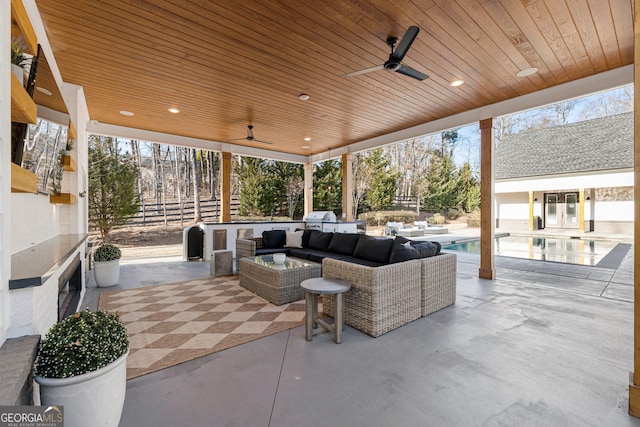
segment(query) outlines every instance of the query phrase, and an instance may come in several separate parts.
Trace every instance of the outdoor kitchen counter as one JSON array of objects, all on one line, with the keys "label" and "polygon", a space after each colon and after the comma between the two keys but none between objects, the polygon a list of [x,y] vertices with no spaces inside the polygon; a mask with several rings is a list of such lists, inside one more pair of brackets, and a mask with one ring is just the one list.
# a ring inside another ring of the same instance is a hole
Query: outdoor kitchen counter
[{"label": "outdoor kitchen counter", "polygon": [[[263,231],[278,229],[283,229],[293,231],[297,228],[305,229],[305,222],[301,220],[299,221],[236,221],[220,223],[199,223],[194,227],[200,227],[204,232],[204,260],[210,260],[211,250],[220,250],[224,249],[232,251],[234,259],[235,257],[235,241],[238,235],[238,230],[249,229],[253,230],[253,236],[257,237],[261,236]],[[187,252],[187,232],[193,227],[186,227],[183,233],[183,259],[188,259]]]}]

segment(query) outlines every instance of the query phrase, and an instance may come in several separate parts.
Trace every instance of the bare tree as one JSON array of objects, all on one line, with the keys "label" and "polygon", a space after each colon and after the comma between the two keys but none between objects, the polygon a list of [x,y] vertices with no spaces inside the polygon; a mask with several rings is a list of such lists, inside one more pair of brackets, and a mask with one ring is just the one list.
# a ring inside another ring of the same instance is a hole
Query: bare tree
[{"label": "bare tree", "polygon": [[294,217],[296,207],[300,198],[303,193],[304,187],[304,179],[297,175],[293,175],[288,178],[286,184],[288,211],[289,216],[292,220]]},{"label": "bare tree", "polygon": [[581,115],[582,119],[590,119],[629,112],[633,111],[634,105],[634,89],[632,85],[628,85],[619,89],[600,95],[587,104],[587,108],[584,109]]},{"label": "bare tree", "polygon": [[202,222],[201,210],[200,203],[200,175],[200,171],[198,167],[197,160],[196,149],[191,149],[192,160],[193,180],[194,207],[194,223]]}]

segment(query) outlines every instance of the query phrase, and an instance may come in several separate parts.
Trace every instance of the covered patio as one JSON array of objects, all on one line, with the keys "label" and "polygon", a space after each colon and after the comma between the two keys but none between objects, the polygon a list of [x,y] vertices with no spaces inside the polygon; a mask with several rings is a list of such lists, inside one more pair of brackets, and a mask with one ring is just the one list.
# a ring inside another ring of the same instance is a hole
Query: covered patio
[{"label": "covered patio", "polygon": [[[640,31],[640,0],[580,1],[423,1],[313,2],[256,0],[251,2],[109,1],[11,0],[0,7],[4,31],[0,44],[8,51],[11,37],[24,36],[30,53],[42,52],[32,101],[24,101],[24,90],[16,89],[7,62],[2,61],[0,139],[11,141],[11,121],[34,122],[36,117],[67,125],[78,146],[71,156],[76,169],[63,180],[66,200],[50,200],[16,178],[24,175],[7,142],[2,153],[0,308],[0,342],[25,335],[42,335],[55,320],[55,312],[48,302],[58,279],[75,259],[84,268],[84,241],[87,231],[87,136],[91,133],[221,151],[222,222],[230,222],[231,154],[302,163],[305,171],[305,213],[313,210],[313,163],[339,157],[343,160],[343,217],[351,219],[351,158],[356,152],[477,122],[481,137],[481,255],[458,262],[458,304],[373,341],[348,328],[341,347],[324,340],[306,344],[299,328],[130,382],[123,425],[171,425],[186,422],[206,426],[217,413],[223,425],[425,425],[527,425],[637,425],[640,408],[640,317],[632,314],[638,304],[535,286],[535,277],[500,269],[493,255],[495,118],[640,81]],[[59,243],[74,236],[50,274],[39,273],[39,284],[17,288],[18,257],[45,242]],[[635,185],[635,242],[640,241],[640,194]],[[639,103],[636,91],[635,154],[640,157]],[[627,258],[635,266],[634,287],[640,282],[640,260]],[[147,272],[139,271],[127,280],[140,284]],[[82,296],[90,301],[91,290],[82,278]],[[179,411],[158,403],[174,398]],[[571,283],[576,277],[559,275],[557,280]],[[204,392],[203,371],[212,376]],[[635,163],[636,183],[640,174],[640,163]],[[208,411],[191,411],[196,404]]]},{"label": "covered patio", "polygon": [[[306,342],[302,326],[128,381],[126,401],[121,427],[189,424],[201,425],[304,426],[425,426],[479,425],[498,426],[526,425],[537,426],[638,426],[640,421],[627,414],[628,391],[625,382],[632,351],[627,343],[632,340],[633,250],[615,270],[497,257],[497,280],[477,279],[478,255],[458,255],[458,296],[455,306],[423,318],[374,339],[350,327],[345,328],[342,345],[335,345],[329,332],[316,336],[312,342]],[[134,288],[181,280],[208,279],[208,263],[184,262],[177,258],[161,257],[154,259],[132,259],[123,264],[121,284],[117,288]],[[85,303],[95,309],[100,290],[90,283]]]}]

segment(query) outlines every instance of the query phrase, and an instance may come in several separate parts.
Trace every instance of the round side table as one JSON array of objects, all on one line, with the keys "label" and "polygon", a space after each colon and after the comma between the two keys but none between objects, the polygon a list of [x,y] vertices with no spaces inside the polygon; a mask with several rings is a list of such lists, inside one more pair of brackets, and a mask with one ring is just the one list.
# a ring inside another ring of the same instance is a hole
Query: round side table
[{"label": "round side table", "polygon": [[[306,279],[300,283],[301,288],[305,291],[306,308],[305,323],[306,323],[305,336],[307,341],[312,341],[313,329],[319,325],[334,334],[334,340],[337,344],[341,343],[344,323],[344,293],[350,289],[351,285],[348,281],[340,279],[324,278],[316,278]],[[336,315],[333,325],[329,324],[323,320],[318,318],[318,295],[326,295],[331,294],[336,295]]]}]

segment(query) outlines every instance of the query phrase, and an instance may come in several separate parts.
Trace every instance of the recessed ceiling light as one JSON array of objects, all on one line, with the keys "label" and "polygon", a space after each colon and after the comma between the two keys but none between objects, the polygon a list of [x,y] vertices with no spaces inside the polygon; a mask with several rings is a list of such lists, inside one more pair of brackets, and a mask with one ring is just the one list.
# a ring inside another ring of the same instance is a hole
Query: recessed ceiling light
[{"label": "recessed ceiling light", "polygon": [[452,82],[451,81],[450,86],[455,87],[461,86],[465,82],[462,80],[456,80]]},{"label": "recessed ceiling light", "polygon": [[175,114],[175,113],[179,113],[180,111],[180,110],[174,107],[170,108],[169,107],[168,111]]},{"label": "recessed ceiling light", "polygon": [[45,88],[38,86],[35,89],[44,94],[50,96],[52,95],[52,92]]},{"label": "recessed ceiling light", "polygon": [[311,139],[311,137],[304,137],[305,142],[306,141],[310,141]]},{"label": "recessed ceiling light", "polygon": [[308,94],[304,94],[304,93],[299,95],[299,99],[305,101],[309,99],[310,99],[310,96]]},{"label": "recessed ceiling light", "polygon": [[304,145],[300,147],[303,149],[308,149],[311,147],[307,145]]},{"label": "recessed ceiling light", "polygon": [[526,77],[534,74],[537,73],[538,69],[534,67],[530,67],[532,68],[527,68],[520,71],[516,74],[518,78],[519,77]]},{"label": "recessed ceiling light", "polygon": [[129,111],[123,110],[122,109],[119,113],[122,115],[127,116],[134,116],[134,113]]}]

